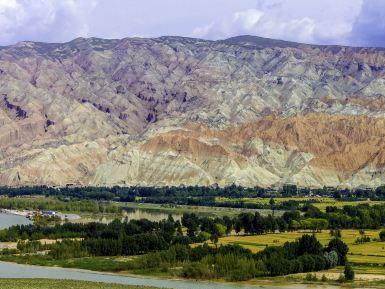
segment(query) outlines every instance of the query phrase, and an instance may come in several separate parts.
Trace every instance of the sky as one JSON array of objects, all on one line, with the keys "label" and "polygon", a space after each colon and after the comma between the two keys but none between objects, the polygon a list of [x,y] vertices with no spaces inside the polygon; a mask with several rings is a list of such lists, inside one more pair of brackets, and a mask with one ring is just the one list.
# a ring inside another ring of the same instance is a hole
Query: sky
[{"label": "sky", "polygon": [[127,37],[157,37],[167,35],[194,37],[213,40],[222,39],[238,35],[252,35],[315,44],[334,44],[358,46],[385,46],[385,0],[0,0],[0,45],[8,45],[23,41],[64,42],[80,37],[122,38]]}]

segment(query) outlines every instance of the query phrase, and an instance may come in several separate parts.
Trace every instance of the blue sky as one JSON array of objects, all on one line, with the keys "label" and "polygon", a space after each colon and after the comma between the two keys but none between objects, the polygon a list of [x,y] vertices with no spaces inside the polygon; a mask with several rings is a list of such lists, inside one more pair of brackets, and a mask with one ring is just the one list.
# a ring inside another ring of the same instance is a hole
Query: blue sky
[{"label": "blue sky", "polygon": [[214,39],[221,39],[237,35],[247,34],[302,42],[322,44],[337,44],[361,46],[385,46],[385,0],[0,0],[0,45],[6,45],[26,40],[50,42],[64,42],[79,37],[121,38],[134,36],[145,37],[156,37],[166,35],[174,35]]}]

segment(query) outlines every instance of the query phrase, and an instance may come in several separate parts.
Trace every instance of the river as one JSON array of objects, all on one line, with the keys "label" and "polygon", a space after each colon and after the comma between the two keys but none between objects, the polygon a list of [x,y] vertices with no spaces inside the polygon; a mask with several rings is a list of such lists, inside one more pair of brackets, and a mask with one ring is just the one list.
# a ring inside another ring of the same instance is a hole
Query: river
[{"label": "river", "polygon": [[[112,274],[102,273],[84,270],[69,269],[54,267],[45,267],[26,265],[4,262],[0,262],[0,278],[37,278],[60,279],[67,279],[89,281],[108,283],[114,283],[130,285],[147,286],[151,286],[163,288],[184,289],[256,289],[260,288],[269,289],[301,289],[310,288],[305,285],[271,286],[246,286],[230,284],[226,284],[198,281],[170,280],[159,279],[147,277],[135,277]],[[337,287],[329,286],[312,286],[313,289],[337,289]]]},{"label": "river", "polygon": [[33,223],[28,219],[26,217],[17,215],[4,213],[0,213],[0,229],[8,228],[9,227],[15,225],[25,225]]}]

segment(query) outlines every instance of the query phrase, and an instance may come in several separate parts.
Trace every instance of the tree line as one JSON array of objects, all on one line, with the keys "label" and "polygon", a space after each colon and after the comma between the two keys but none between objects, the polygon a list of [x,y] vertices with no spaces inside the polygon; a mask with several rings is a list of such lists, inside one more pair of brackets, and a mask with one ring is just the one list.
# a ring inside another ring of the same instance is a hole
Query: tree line
[{"label": "tree line", "polygon": [[99,202],[92,200],[68,200],[53,198],[41,198],[37,197],[29,198],[20,198],[4,197],[0,199],[0,208],[9,209],[18,209],[23,210],[27,209],[36,210],[49,210],[71,212],[80,212],[103,213],[120,213],[122,210],[122,208],[113,203],[109,202]]},{"label": "tree line", "polygon": [[[347,265],[347,255],[349,248],[340,238],[334,237],[324,248],[314,235],[305,234],[294,242],[287,242],[281,246],[269,246],[255,254],[239,245],[211,246],[205,244],[192,247],[186,244],[173,244],[167,247],[154,247],[147,253],[120,264],[121,269],[137,272],[149,270],[153,272],[170,272],[175,268],[182,268],[177,272],[182,278],[203,279],[225,279],[229,281],[241,281],[263,276],[278,276],[297,273],[318,271],[333,268],[340,265]],[[37,250],[49,250],[49,254],[38,258],[52,258],[56,260],[65,258],[90,256],[88,252],[84,250],[84,243],[73,240],[65,240],[54,244],[42,245],[36,241],[20,241],[17,248],[24,253],[33,253]],[[106,254],[120,254],[120,251],[114,251],[108,248],[115,245],[109,241],[97,244],[104,247],[97,252]],[[148,244],[153,241],[144,238],[140,241]],[[130,240],[126,240],[128,246],[132,246]]]},{"label": "tree line", "polygon": [[321,196],[330,196],[337,199],[352,200],[362,199],[381,200],[385,200],[385,185],[374,188],[363,189],[359,188],[354,189],[322,188],[317,189],[299,188],[295,185],[285,185],[281,188],[275,190],[259,187],[247,188],[235,185],[231,185],[226,187],[210,186],[147,187],[138,186],[128,187],[122,187],[118,186],[110,187],[74,187],[70,186],[66,187],[51,187],[45,186],[23,187],[14,188],[12,187],[0,187],[0,195],[6,195],[10,197],[28,195],[39,195],[65,197],[80,199],[111,200],[130,202],[135,201],[136,198],[155,198],[162,202],[162,198],[175,198],[181,200],[184,198],[205,197],[225,197],[234,199],[239,198],[248,198],[263,197],[268,198],[280,196],[288,197],[297,196],[312,196],[316,195]]},{"label": "tree line", "polygon": [[[201,216],[194,213],[184,213],[180,223],[172,218],[158,222],[153,222],[146,220],[132,220],[128,222],[122,222],[116,220],[109,224],[94,223],[82,224],[66,223],[53,226],[45,226],[36,224],[32,225],[14,226],[0,231],[0,241],[13,241],[23,239],[35,240],[46,238],[54,239],[63,238],[103,239],[121,239],[126,236],[137,235],[145,233],[156,234],[165,239],[166,243],[178,242],[188,243],[203,239],[216,238],[232,232],[247,234],[260,234],[300,230],[301,229],[316,231],[327,229],[377,229],[385,226],[385,205],[374,205],[363,204],[355,206],[346,206],[339,208],[331,206],[326,208],[326,213],[311,205],[303,206],[302,211],[296,210],[288,211],[279,216],[263,216],[257,212],[253,213],[249,212],[242,213],[234,217],[227,216],[212,218]],[[187,229],[187,236],[182,235],[182,225]]]},{"label": "tree line", "polygon": [[[296,211],[285,212],[282,216],[263,216],[258,213],[242,213],[234,217],[227,216],[212,218],[201,216],[194,213],[185,213],[182,217],[181,221],[175,220],[170,216],[168,219],[157,222],[153,222],[145,219],[139,220],[124,221],[116,220],[108,224],[96,223],[80,224],[70,223],[50,225],[35,224],[14,226],[0,231],[0,241],[9,241],[49,239],[65,239],[71,241],[57,244],[51,251],[58,256],[64,256],[68,253],[68,257],[74,257],[78,255],[103,256],[128,255],[144,254],[149,252],[168,249],[171,245],[197,243],[209,240],[216,244],[219,238],[232,232],[252,235],[306,229],[314,232],[326,229],[367,228],[376,229],[385,225],[385,206],[379,205],[370,206],[366,205],[358,206],[346,206],[342,208],[329,207],[325,213],[312,206],[307,207],[303,213]],[[186,228],[186,234],[183,233],[182,227]],[[67,249],[73,245],[74,249]]]},{"label": "tree line", "polygon": [[206,244],[194,247],[190,247],[185,245],[176,245],[172,246],[167,250],[156,252],[144,255],[131,261],[127,264],[127,268],[132,270],[145,269],[169,271],[169,268],[182,267],[180,276],[185,278],[200,279],[224,278],[229,281],[240,281],[263,276],[278,276],[296,273],[318,271],[333,268],[336,266],[346,264],[346,255],[349,249],[347,245],[338,238],[333,238],[326,247],[323,247],[314,235],[305,235],[293,242],[287,242],[282,246],[274,246],[268,247],[258,253],[254,254],[249,250],[237,245],[228,245],[215,247],[211,247]]}]

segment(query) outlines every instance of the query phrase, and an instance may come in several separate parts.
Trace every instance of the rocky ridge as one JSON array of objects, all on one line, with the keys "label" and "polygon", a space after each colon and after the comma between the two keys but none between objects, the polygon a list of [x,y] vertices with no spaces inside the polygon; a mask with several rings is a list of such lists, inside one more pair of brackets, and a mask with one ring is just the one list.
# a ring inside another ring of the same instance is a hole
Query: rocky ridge
[{"label": "rocky ridge", "polygon": [[221,41],[213,41],[176,37],[164,37],[153,39],[128,38],[119,40],[87,39],[79,38],[67,43],[57,44],[26,42],[0,48],[0,183],[4,185],[135,185],[228,184],[235,183],[246,186],[273,186],[285,183],[295,183],[301,186],[340,186],[344,187],[375,186],[384,183],[385,149],[385,50],[380,48],[363,48],[307,45],[249,36],[241,36]]}]

